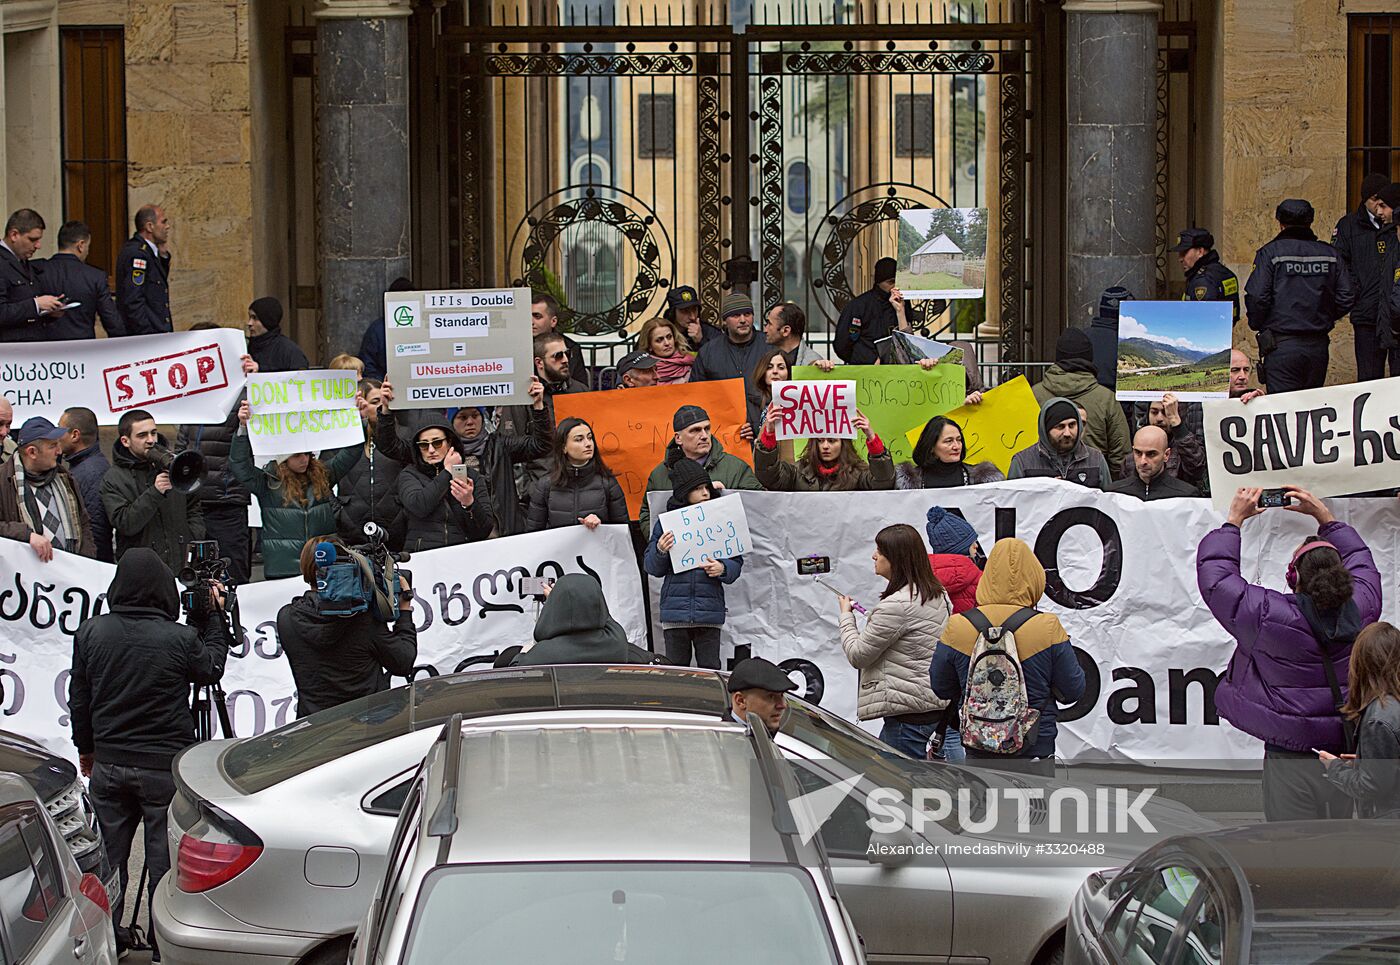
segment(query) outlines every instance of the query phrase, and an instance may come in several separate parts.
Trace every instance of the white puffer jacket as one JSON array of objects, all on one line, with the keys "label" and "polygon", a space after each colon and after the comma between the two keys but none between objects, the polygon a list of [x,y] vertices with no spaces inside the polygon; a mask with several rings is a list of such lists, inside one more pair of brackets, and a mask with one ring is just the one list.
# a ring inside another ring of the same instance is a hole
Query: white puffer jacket
[{"label": "white puffer jacket", "polygon": [[945,594],[920,605],[913,587],[905,587],[880,602],[869,612],[864,632],[857,630],[854,614],[843,614],[840,623],[842,648],[850,664],[861,671],[857,713],[861,720],[940,710],[949,703],[935,696],[930,685],[929,669],[933,654],[951,613],[951,604]]}]

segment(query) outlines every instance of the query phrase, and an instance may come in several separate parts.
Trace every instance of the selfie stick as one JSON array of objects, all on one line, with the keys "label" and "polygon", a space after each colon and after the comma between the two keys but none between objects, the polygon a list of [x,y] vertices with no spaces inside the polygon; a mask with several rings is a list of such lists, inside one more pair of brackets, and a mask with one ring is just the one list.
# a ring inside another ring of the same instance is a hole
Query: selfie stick
[{"label": "selfie stick", "polygon": [[[849,596],[817,577],[813,577],[816,582],[839,596]],[[852,609],[857,612],[863,615],[867,615],[867,610],[852,598]]]}]

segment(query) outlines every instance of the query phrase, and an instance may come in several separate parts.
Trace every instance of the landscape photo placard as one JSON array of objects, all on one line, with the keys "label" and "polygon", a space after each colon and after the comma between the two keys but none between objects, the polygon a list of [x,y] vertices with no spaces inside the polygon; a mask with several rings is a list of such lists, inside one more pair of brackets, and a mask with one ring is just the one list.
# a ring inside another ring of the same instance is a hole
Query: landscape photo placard
[{"label": "landscape photo placard", "polygon": [[904,209],[899,216],[896,286],[908,300],[939,299],[981,299],[985,294],[987,235],[987,210],[983,208]]},{"label": "landscape photo placard", "polygon": [[1181,401],[1201,401],[1228,397],[1232,310],[1229,302],[1165,301],[1132,301],[1120,303],[1116,397],[1123,401],[1157,401],[1170,391]]}]

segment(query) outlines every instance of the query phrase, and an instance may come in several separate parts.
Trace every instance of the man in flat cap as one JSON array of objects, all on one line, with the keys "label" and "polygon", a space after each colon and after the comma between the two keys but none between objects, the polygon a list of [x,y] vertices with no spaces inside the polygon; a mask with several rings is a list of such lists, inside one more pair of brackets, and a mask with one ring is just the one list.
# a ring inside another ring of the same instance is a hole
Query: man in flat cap
[{"label": "man in flat cap", "polygon": [[747,714],[754,713],[764,722],[771,736],[776,736],[781,726],[787,707],[786,694],[798,686],[777,666],[764,658],[749,658],[738,662],[729,676],[727,687],[731,701],[731,715],[738,721],[747,725]]},{"label": "man in flat cap", "polygon": [[1315,211],[1307,200],[1287,199],[1275,209],[1280,233],[1257,252],[1244,294],[1248,326],[1257,333],[1260,351],[1259,374],[1270,394],[1323,386],[1329,359],[1329,335],[1338,320],[1349,312],[1356,301],[1356,281],[1343,259],[1331,245],[1319,241],[1311,229]]},{"label": "man in flat cap", "polygon": [[1209,230],[1193,227],[1179,232],[1177,244],[1169,250],[1177,254],[1185,276],[1185,292],[1182,300],[1207,301],[1229,301],[1232,305],[1232,321],[1238,321],[1240,314],[1238,278],[1222,262],[1215,248],[1215,240]]}]

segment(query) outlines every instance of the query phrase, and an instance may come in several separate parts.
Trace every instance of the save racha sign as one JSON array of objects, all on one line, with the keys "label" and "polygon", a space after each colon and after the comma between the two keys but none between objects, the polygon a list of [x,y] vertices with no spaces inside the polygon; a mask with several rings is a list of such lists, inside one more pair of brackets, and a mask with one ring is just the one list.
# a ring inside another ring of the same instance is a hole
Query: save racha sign
[{"label": "save racha sign", "polygon": [[856,416],[856,383],[852,381],[828,381],[781,382],[774,387],[773,401],[777,409],[776,437],[780,440],[803,438],[856,438],[857,432],[853,422]]}]

